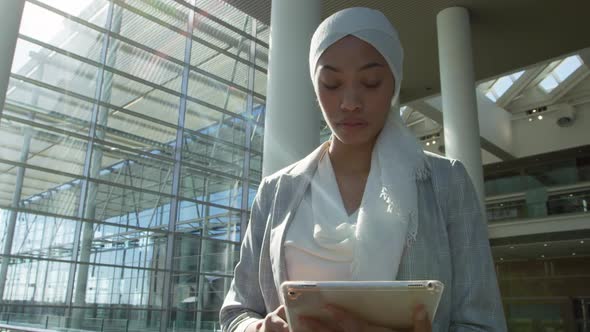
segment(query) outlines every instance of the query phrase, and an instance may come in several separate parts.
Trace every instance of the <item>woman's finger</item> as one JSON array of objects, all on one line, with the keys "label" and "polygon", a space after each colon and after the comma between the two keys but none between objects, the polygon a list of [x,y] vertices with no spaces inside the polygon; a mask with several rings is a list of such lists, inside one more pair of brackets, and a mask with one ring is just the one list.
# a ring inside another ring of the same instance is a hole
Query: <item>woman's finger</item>
[{"label": "woman's finger", "polygon": [[269,315],[265,318],[264,325],[264,331],[289,332],[289,330],[287,322],[278,315],[277,312],[273,312],[273,314]]},{"label": "woman's finger", "polygon": [[286,314],[286,310],[284,305],[281,305],[276,311],[277,315],[285,321],[287,321]]}]

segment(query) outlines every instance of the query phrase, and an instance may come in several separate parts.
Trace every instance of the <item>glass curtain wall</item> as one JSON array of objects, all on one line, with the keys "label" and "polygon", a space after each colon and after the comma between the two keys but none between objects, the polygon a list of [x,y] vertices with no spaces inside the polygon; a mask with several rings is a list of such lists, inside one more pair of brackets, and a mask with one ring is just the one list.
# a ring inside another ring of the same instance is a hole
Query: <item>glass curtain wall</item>
[{"label": "glass curtain wall", "polygon": [[26,0],[4,109],[0,112],[0,246],[2,261],[0,269],[0,321],[33,324],[54,328],[125,331],[218,330],[218,313],[239,256],[239,243],[261,175],[261,171],[269,28],[220,0],[78,0],[74,1]]}]

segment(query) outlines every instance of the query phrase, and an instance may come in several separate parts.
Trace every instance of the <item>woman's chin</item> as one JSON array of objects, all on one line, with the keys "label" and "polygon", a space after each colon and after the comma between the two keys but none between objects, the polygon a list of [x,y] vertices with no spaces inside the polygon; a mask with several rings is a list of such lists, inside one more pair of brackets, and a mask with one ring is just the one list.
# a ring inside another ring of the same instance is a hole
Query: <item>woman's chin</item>
[{"label": "woman's chin", "polygon": [[346,145],[365,145],[374,141],[374,138],[367,135],[363,135],[357,134],[358,135],[342,134],[338,134],[337,133],[336,138],[341,144]]}]

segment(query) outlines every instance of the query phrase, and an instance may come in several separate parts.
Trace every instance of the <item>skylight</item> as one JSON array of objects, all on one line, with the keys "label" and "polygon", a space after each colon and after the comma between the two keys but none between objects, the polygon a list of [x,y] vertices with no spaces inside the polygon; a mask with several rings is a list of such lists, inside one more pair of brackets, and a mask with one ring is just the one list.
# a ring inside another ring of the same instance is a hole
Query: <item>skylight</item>
[{"label": "skylight", "polygon": [[489,99],[495,102],[505,94],[520,77],[524,74],[524,70],[518,72],[501,77],[494,82],[485,94]]},{"label": "skylight", "polygon": [[574,55],[561,60],[557,66],[538,84],[546,93],[550,93],[553,90],[569,77],[573,73],[582,66],[582,61],[578,55]]}]

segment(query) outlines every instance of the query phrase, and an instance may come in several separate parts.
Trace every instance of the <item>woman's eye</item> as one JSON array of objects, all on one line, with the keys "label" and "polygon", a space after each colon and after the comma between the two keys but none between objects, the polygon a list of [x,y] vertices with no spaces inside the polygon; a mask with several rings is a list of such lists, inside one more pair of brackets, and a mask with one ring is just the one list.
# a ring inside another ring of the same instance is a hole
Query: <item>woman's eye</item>
[{"label": "woman's eye", "polygon": [[378,82],[374,83],[366,83],[364,84],[366,88],[372,89],[377,88],[380,86],[381,82]]},{"label": "woman's eye", "polygon": [[324,88],[326,88],[328,90],[334,90],[338,88],[340,86],[338,85],[331,85],[323,83],[325,84],[323,84]]}]

